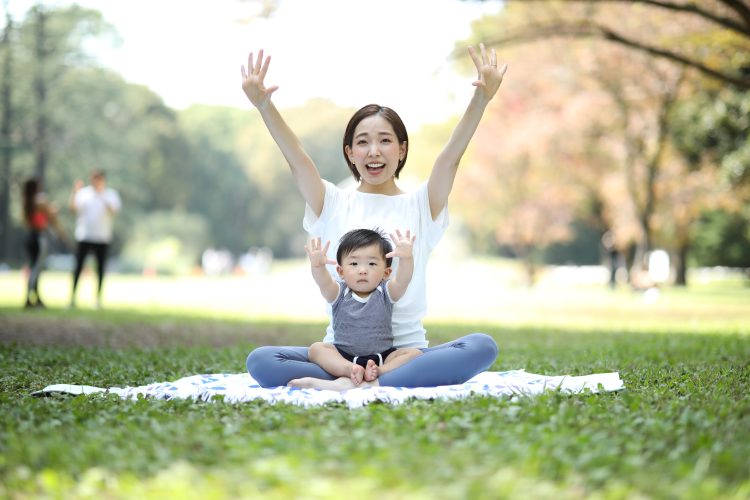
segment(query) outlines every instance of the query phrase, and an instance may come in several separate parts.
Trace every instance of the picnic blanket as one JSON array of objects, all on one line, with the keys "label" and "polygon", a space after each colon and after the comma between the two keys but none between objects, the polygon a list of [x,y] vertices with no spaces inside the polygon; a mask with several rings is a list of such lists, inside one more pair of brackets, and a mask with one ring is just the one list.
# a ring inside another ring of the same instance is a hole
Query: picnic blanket
[{"label": "picnic blanket", "polygon": [[520,395],[537,395],[546,390],[556,390],[568,393],[615,391],[623,389],[624,385],[617,372],[575,376],[548,376],[528,373],[524,369],[499,372],[483,372],[463,384],[433,387],[410,388],[396,387],[363,387],[341,392],[326,390],[285,387],[261,388],[248,373],[234,374],[207,374],[188,376],[175,381],[154,383],[142,386],[121,388],[117,387],[103,388],[85,385],[55,384],[33,393],[36,397],[61,393],[75,395],[101,393],[115,394],[125,399],[136,399],[140,396],[161,399],[189,399],[209,401],[220,396],[225,402],[236,403],[260,400],[270,403],[287,403],[307,407],[324,405],[330,403],[342,403],[351,408],[358,408],[373,402],[400,404],[411,399],[431,399],[448,400],[465,398],[474,395],[493,397],[510,397]]}]

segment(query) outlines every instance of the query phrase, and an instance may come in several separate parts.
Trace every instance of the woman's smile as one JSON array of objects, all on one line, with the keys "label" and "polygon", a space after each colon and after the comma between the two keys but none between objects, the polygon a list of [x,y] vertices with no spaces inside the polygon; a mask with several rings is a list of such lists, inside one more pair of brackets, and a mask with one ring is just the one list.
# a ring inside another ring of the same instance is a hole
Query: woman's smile
[{"label": "woman's smile", "polygon": [[384,163],[380,162],[378,163],[368,163],[366,166],[367,172],[372,175],[378,175],[383,172],[385,165]]}]

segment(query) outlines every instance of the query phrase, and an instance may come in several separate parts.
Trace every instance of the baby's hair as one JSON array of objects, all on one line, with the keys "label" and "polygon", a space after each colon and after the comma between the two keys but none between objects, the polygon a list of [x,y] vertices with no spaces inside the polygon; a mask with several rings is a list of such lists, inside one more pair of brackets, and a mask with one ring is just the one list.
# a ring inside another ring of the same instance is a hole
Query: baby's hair
[{"label": "baby's hair", "polygon": [[382,257],[386,260],[386,266],[391,268],[392,258],[386,258],[386,255],[392,251],[392,247],[390,242],[384,232],[378,228],[372,229],[355,229],[344,234],[340,240],[337,252],[336,259],[340,266],[344,258],[355,250],[376,244],[379,245]]}]

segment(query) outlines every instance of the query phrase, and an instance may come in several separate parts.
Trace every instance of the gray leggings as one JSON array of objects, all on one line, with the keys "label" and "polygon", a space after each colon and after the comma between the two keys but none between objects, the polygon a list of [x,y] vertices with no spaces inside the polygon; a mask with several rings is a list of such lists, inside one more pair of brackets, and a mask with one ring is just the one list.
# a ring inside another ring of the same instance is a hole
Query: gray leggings
[{"label": "gray leggings", "polygon": [[[488,369],[494,362],[498,354],[498,348],[493,338],[483,333],[474,333],[450,342],[433,347],[421,349],[424,354],[395,369],[380,376],[378,380],[381,386],[408,387],[431,387],[464,383],[474,376]],[[248,356],[246,364],[248,372],[262,387],[285,386],[290,380],[305,377],[331,380],[335,378],[318,366],[308,360],[308,348],[291,346],[265,346],[253,350]]]}]

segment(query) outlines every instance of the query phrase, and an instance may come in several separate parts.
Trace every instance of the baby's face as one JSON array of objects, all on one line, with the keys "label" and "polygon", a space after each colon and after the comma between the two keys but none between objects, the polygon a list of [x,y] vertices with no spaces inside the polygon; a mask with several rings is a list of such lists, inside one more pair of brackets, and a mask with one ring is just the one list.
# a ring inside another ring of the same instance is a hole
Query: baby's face
[{"label": "baby's face", "polygon": [[391,268],[387,267],[386,260],[382,255],[380,246],[377,243],[369,246],[356,249],[341,259],[341,264],[337,267],[340,277],[344,280],[348,287],[361,296],[366,296],[374,290],[382,280],[390,274]]}]

